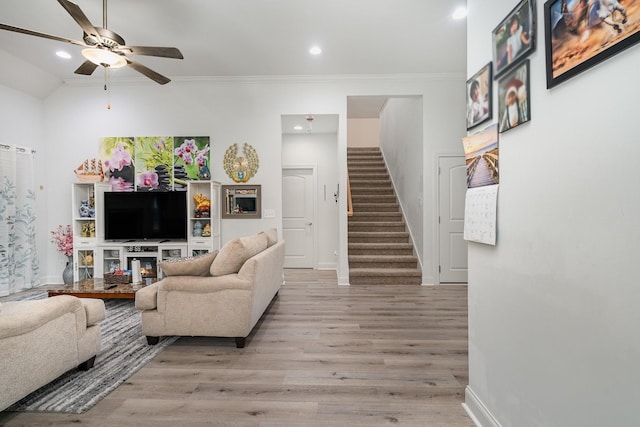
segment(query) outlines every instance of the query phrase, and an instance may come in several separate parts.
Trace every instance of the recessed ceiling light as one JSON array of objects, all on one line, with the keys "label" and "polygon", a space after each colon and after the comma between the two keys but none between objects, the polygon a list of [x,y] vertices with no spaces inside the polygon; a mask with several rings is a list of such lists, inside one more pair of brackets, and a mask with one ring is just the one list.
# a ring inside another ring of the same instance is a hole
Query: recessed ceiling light
[{"label": "recessed ceiling light", "polygon": [[297,131],[302,131],[304,129],[303,126],[299,125],[297,125],[292,128]]},{"label": "recessed ceiling light", "polygon": [[456,8],[452,16],[455,19],[462,19],[466,17],[468,13],[468,9],[465,7],[461,6],[457,8]]},{"label": "recessed ceiling light", "polygon": [[65,51],[57,51],[56,54],[59,57],[65,59],[71,59],[71,55]]},{"label": "recessed ceiling light", "polygon": [[318,46],[314,46],[310,48],[309,53],[313,55],[319,55],[322,53],[322,49]]}]

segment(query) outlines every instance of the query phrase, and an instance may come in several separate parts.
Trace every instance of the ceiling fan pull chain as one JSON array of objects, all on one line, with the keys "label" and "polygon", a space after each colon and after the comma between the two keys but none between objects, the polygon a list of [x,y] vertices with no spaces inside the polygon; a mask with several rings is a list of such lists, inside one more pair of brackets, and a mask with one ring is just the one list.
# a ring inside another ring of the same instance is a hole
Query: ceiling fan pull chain
[{"label": "ceiling fan pull chain", "polygon": [[105,76],[104,89],[107,93],[107,109],[110,110],[111,108],[110,101],[110,97],[109,78],[109,68],[105,66]]}]

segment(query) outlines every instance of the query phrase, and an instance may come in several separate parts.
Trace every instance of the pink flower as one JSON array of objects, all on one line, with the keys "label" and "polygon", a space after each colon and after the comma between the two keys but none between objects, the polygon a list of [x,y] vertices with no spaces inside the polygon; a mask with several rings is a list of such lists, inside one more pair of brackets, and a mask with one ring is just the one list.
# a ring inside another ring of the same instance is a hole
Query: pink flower
[{"label": "pink flower", "polygon": [[51,232],[52,237],[51,242],[55,244],[57,251],[66,256],[73,256],[73,233],[72,229],[70,225],[63,226],[59,225],[55,230]]},{"label": "pink flower", "polygon": [[112,172],[116,170],[120,171],[125,166],[130,166],[132,162],[131,154],[126,150],[124,148],[122,144],[118,144],[117,147],[111,150],[112,157],[105,161],[105,166]]},{"label": "pink flower", "polygon": [[185,152],[188,153],[195,152],[197,151],[197,147],[194,139],[186,139],[188,140],[184,140],[183,145],[182,143],[181,148],[184,148]]},{"label": "pink flower", "polygon": [[201,151],[197,154],[196,159],[196,161],[199,167],[201,167],[205,165],[207,160],[207,155],[206,157],[207,152],[205,151]]},{"label": "pink flower", "polygon": [[174,150],[174,154],[180,158],[184,158],[186,153],[185,152],[184,148],[181,146]]},{"label": "pink flower", "polygon": [[148,188],[158,188],[158,176],[156,172],[150,171],[146,171],[141,173],[139,177],[138,184],[139,187]]}]

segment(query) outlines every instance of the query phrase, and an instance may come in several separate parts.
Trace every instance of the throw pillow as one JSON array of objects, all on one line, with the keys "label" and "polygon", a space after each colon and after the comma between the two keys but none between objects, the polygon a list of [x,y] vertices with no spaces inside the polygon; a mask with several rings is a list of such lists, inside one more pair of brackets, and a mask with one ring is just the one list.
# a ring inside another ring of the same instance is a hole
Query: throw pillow
[{"label": "throw pillow", "polygon": [[266,234],[258,234],[256,235],[234,239],[226,243],[220,250],[218,255],[211,265],[210,273],[214,276],[221,276],[223,275],[237,273],[245,262],[250,258],[266,249],[268,241]]},{"label": "throw pillow", "polygon": [[164,261],[158,263],[158,267],[163,271],[164,275],[169,276],[208,276],[210,271],[211,264],[218,255],[218,251],[213,252],[194,257],[172,259]]},{"label": "throw pillow", "polygon": [[278,239],[278,233],[276,228],[271,228],[263,231],[258,234],[264,234],[267,236],[268,242],[267,247],[270,247],[277,243]]}]

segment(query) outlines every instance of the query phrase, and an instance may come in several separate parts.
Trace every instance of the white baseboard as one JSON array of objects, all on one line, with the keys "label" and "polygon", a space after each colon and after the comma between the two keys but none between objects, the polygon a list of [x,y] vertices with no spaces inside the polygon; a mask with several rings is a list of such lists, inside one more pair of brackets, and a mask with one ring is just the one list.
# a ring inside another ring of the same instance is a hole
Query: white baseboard
[{"label": "white baseboard", "polygon": [[467,386],[465,390],[465,401],[462,405],[464,409],[477,427],[501,427],[501,425],[495,417],[491,413],[469,386]]}]

